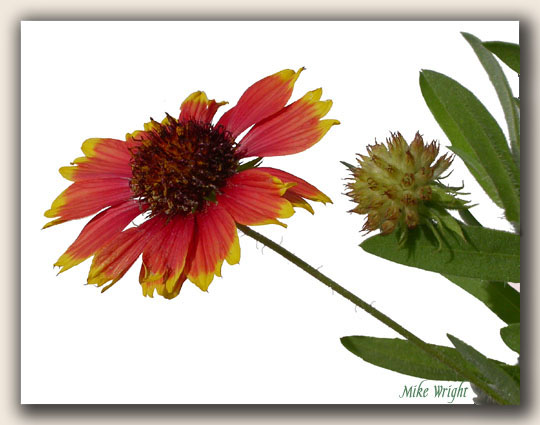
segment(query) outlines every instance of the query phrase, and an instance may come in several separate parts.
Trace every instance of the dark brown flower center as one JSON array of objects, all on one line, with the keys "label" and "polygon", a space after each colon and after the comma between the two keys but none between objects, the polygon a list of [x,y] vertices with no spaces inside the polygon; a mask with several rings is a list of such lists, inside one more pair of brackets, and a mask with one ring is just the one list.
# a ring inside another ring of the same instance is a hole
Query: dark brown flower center
[{"label": "dark brown flower center", "polygon": [[239,161],[235,152],[236,146],[230,133],[221,126],[215,127],[211,124],[192,121],[180,122],[168,115],[164,123],[151,122],[148,140],[142,140],[138,146],[132,150],[132,177],[130,185],[136,199],[149,205],[152,216],[161,213],[171,216],[176,215],[186,215],[201,210],[208,201],[213,201],[227,181],[236,171]]}]

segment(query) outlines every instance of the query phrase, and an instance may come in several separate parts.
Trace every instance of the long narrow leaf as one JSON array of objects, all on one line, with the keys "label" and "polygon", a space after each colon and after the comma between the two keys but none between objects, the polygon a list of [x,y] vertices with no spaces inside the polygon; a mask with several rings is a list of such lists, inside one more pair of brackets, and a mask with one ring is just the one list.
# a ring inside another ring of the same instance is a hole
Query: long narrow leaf
[{"label": "long narrow leaf", "polygon": [[520,384],[520,365],[508,365],[503,363],[497,362],[497,363],[507,374],[511,376],[514,381],[518,384]]},{"label": "long narrow leaf", "polygon": [[454,153],[461,158],[469,170],[494,203],[501,208],[505,208],[499,196],[497,189],[487,172],[484,166],[474,151],[463,150],[455,146],[450,146],[449,149]]},{"label": "long narrow leaf", "polygon": [[505,282],[498,282],[444,274],[446,278],[460,287],[475,297],[482,302],[501,319],[508,324],[515,323],[520,321],[520,294]]},{"label": "long narrow leaf", "polygon": [[497,56],[502,61],[513,70],[519,74],[520,72],[520,46],[517,44],[505,42],[495,41],[489,41],[482,44]]},{"label": "long narrow leaf", "polygon": [[[341,343],[351,352],[366,361],[377,366],[407,375],[433,380],[456,381],[463,381],[463,377],[452,369],[428,354],[408,340],[380,338],[365,336],[347,336],[341,338]],[[463,360],[458,352],[453,348],[429,344],[448,358],[459,364],[464,368],[471,370]]]},{"label": "long narrow leaf", "polygon": [[[423,95],[428,106],[439,124],[455,148],[469,156],[469,162],[465,161],[469,169],[489,196],[495,201],[491,190],[494,186],[505,211],[506,218],[511,222],[518,223],[520,216],[519,173],[503,133],[495,120],[478,99],[468,90],[452,79],[442,74],[428,70],[423,70],[420,75],[420,84]],[[492,181],[492,185],[485,185],[486,178]],[[474,167],[471,167],[470,161],[474,161]]]},{"label": "long narrow leaf", "polygon": [[485,380],[492,384],[492,389],[508,404],[519,405],[520,401],[520,386],[510,375],[495,362],[489,359],[469,345],[449,334],[447,336],[458,351],[470,364],[474,365],[481,374]]},{"label": "long narrow leaf", "polygon": [[481,40],[471,34],[466,33],[462,33],[463,36],[471,46],[487,73],[495,89],[503,110],[507,124],[513,154],[519,166],[520,138],[520,121],[518,108],[515,104],[514,98],[509,84],[500,65],[491,52],[482,44]]},{"label": "long narrow leaf", "polygon": [[520,282],[520,237],[516,234],[475,226],[468,226],[462,225],[462,229],[466,240],[448,233],[441,248],[437,250],[431,233],[422,227],[410,233],[406,247],[399,248],[397,231],[389,235],[376,235],[366,240],[360,245],[365,251],[383,258],[402,264],[444,274],[497,281]]},{"label": "long narrow leaf", "polygon": [[501,329],[500,333],[501,337],[507,346],[515,352],[520,353],[520,323],[514,323]]},{"label": "long narrow leaf", "polygon": [[[427,353],[411,342],[407,340],[354,335],[342,337],[341,342],[347,350],[371,364],[400,373],[425,379],[451,381],[463,381],[463,377],[455,371]],[[464,360],[462,356],[455,348],[430,344],[428,345],[470,373],[479,376],[477,369]],[[519,383],[519,366],[508,365],[495,360],[491,360],[514,378]]]}]

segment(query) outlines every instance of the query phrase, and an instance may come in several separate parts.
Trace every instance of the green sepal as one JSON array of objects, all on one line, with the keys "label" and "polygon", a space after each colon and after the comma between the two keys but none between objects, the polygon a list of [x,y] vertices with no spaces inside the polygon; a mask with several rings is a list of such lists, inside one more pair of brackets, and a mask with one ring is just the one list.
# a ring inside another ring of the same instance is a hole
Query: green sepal
[{"label": "green sepal", "polygon": [[440,226],[444,226],[448,230],[456,234],[465,241],[466,240],[461,227],[458,221],[451,215],[445,210],[440,208],[431,208],[429,210],[432,216],[439,224],[439,231],[444,232],[444,229],[441,229]]},{"label": "green sepal", "polygon": [[243,171],[257,167],[261,164],[263,159],[262,157],[258,157],[248,162],[241,164],[237,167],[237,172],[239,172]]},{"label": "green sepal", "polygon": [[475,205],[471,205],[468,209],[462,209],[458,210],[458,212],[461,218],[465,223],[465,224],[473,226],[478,226],[482,227],[481,223],[470,213],[469,208],[471,208],[476,205],[475,203]]},{"label": "green sepal", "polygon": [[402,248],[404,247],[407,241],[409,231],[405,223],[403,221],[398,227],[398,242],[397,242],[399,247]]},{"label": "green sepal", "polygon": [[468,201],[460,199],[456,197],[460,188],[447,187],[439,184],[440,185],[431,185],[432,191],[431,199],[425,203],[428,205],[432,204],[443,208],[450,209],[465,209],[469,208]]},{"label": "green sepal", "polygon": [[349,163],[348,163],[344,161],[341,161],[339,162],[346,166],[349,170],[353,172],[355,171],[357,167],[355,167]]},{"label": "green sepal", "polygon": [[217,203],[217,195],[215,190],[213,190],[210,194],[203,197],[205,200],[213,203]]}]

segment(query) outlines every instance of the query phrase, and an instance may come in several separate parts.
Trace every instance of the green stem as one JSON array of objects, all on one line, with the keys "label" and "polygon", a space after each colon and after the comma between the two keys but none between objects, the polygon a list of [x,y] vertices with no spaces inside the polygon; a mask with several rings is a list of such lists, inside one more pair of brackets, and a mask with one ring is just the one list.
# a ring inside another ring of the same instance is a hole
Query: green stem
[{"label": "green stem", "polygon": [[280,245],[267,238],[263,235],[244,225],[238,224],[237,226],[243,233],[268,247],[288,260],[336,292],[380,321],[435,358],[455,371],[466,380],[473,383],[482,389],[494,399],[502,404],[506,402],[485,383],[453,361],[387,316],[340,285],[320,272]]}]

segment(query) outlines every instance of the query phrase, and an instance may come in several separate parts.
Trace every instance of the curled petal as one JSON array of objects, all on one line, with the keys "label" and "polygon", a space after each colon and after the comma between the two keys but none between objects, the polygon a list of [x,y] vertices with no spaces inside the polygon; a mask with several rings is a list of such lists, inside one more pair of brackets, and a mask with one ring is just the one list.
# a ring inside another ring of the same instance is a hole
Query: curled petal
[{"label": "curled petal", "polygon": [[304,97],[284,108],[278,113],[254,126],[239,143],[239,149],[244,157],[255,156],[262,157],[288,155],[304,151],[319,141],[333,125],[339,124],[339,121],[330,119],[326,120],[319,120],[328,113],[332,105],[332,100],[320,101],[322,90],[318,89],[307,93]]},{"label": "curled petal", "polygon": [[98,212],[107,207],[117,205],[130,199],[132,195],[128,179],[118,178],[110,178],[106,179],[100,179],[84,180],[78,181],[72,184],[58,196],[52,204],[51,208],[45,212],[44,216],[50,218],[57,217],[61,217],[48,223],[44,227],[44,228],[70,220],[82,218]]},{"label": "curled petal", "polygon": [[211,123],[212,120],[218,108],[228,103],[226,102],[217,102],[214,100],[209,100],[204,92],[200,91],[197,91],[188,96],[181,106],[181,112],[178,120],[181,122],[189,120],[193,120],[198,122]]},{"label": "curled petal", "polygon": [[61,268],[59,273],[63,272],[80,263],[91,256],[98,250],[109,242],[119,233],[136,217],[143,212],[138,202],[130,200],[102,212],[93,218],[83,229],[79,236],[75,241],[58,260],[54,265]]},{"label": "curled petal", "polygon": [[163,279],[159,278],[154,280],[145,279],[147,271],[142,266],[140,274],[140,279],[143,295],[148,297],[153,298],[154,290],[159,295],[167,299],[172,299],[176,297],[179,293],[186,279],[186,277],[184,273],[181,274],[175,282],[173,287],[170,292],[166,290],[166,285]]},{"label": "curled petal", "polygon": [[290,202],[293,207],[298,208],[302,208],[306,210],[312,214],[313,216],[314,212],[314,211],[310,204],[303,198],[297,194],[290,191],[288,191],[282,196]]},{"label": "curled petal", "polygon": [[87,281],[90,284],[101,286],[110,281],[112,282],[101,291],[104,291],[121,279],[141,254],[146,245],[160,229],[162,225],[161,221],[154,218],[147,221],[140,226],[128,229],[118,234],[107,244],[97,251],[93,259]]},{"label": "curled petal", "polygon": [[194,227],[194,219],[192,215],[187,217],[175,217],[168,222],[166,217],[158,218],[162,223],[162,227],[155,234],[151,242],[147,244],[143,252],[143,262],[139,279],[145,296],[153,297],[154,289],[160,295],[170,299],[178,295],[186,276],[185,265],[192,239]]},{"label": "curled petal", "polygon": [[276,219],[280,218],[287,218],[295,214],[291,204],[283,195],[294,183],[285,184],[278,178],[258,169],[250,169],[241,172],[231,177],[217,199],[219,205],[223,206],[231,215],[237,223],[248,225],[276,224],[285,225]]},{"label": "curled petal", "polygon": [[225,113],[218,122],[218,125],[223,125],[235,137],[254,124],[266,118],[282,109],[289,99],[292,93],[295,82],[304,68],[300,68],[297,72],[289,69],[278,72],[263,79],[257,82],[247,89],[238,101],[237,105]]},{"label": "curled petal", "polygon": [[230,265],[238,263],[240,258],[240,249],[235,222],[227,211],[219,205],[210,203],[205,211],[196,216],[196,225],[195,244],[192,258],[190,260],[190,267],[187,276],[190,280],[202,290],[206,291],[213,279],[214,275],[221,276],[221,266],[225,259]]},{"label": "curled petal", "polygon": [[332,203],[330,198],[314,186],[302,179],[284,171],[269,167],[260,167],[257,169],[268,173],[278,178],[284,183],[294,183],[296,184],[289,189],[285,195],[294,194],[306,199],[313,201],[322,202],[323,204]]}]

